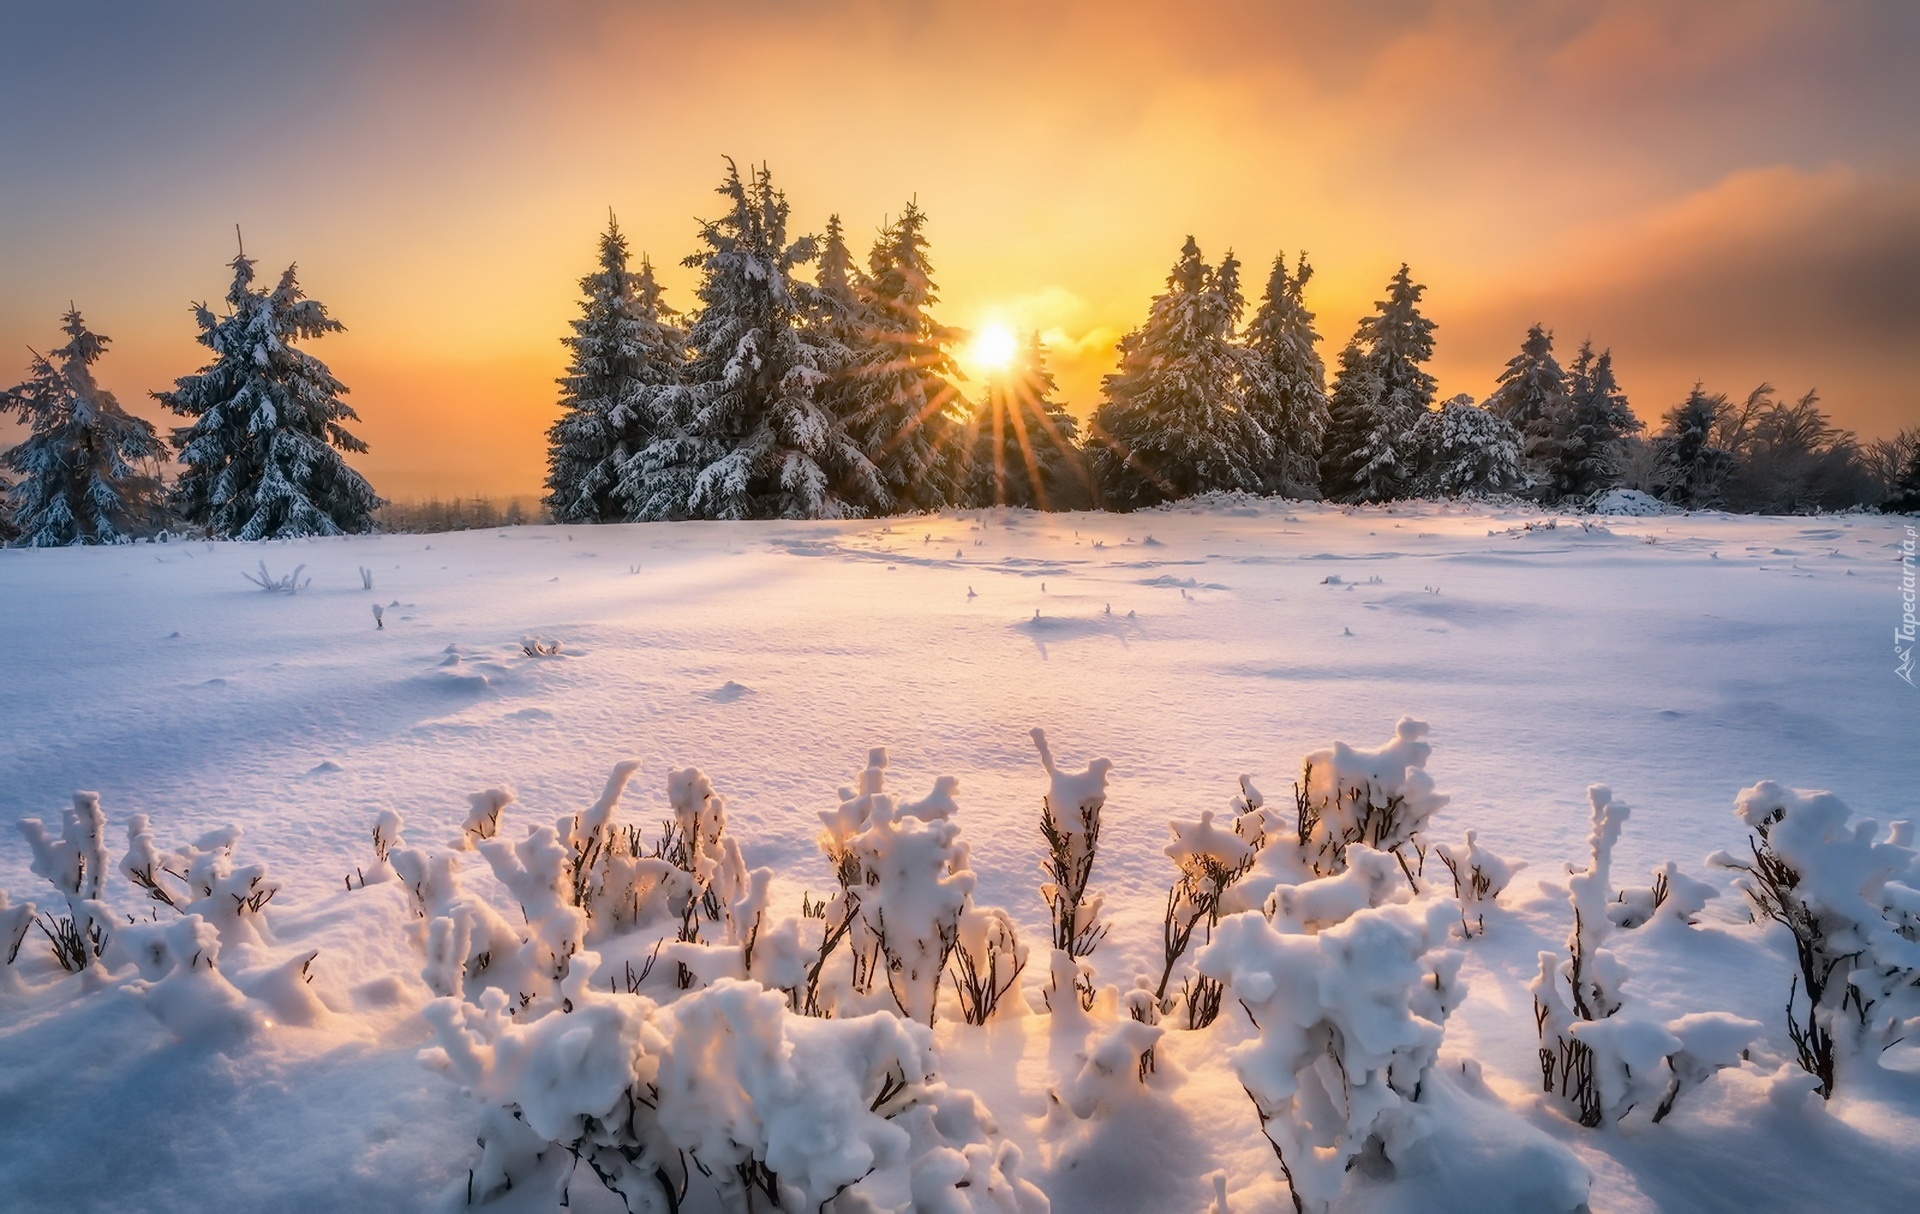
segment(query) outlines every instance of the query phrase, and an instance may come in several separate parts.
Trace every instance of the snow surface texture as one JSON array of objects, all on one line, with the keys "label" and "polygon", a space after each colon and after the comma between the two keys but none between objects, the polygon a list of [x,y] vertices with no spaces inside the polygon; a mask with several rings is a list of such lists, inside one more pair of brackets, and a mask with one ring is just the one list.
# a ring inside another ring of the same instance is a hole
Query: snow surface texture
[{"label": "snow surface texture", "polygon": [[[1807,788],[1829,788],[1861,821],[1912,818],[1916,698],[1884,660],[1897,592],[1898,521],[1670,515],[1547,529],[1533,510],[1430,506],[1350,510],[1230,498],[1133,516],[966,514],[872,523],[663,525],[0,554],[11,710],[0,732],[0,816],[46,824],[0,837],[0,948],[22,945],[0,983],[0,1210],[456,1209],[526,1150],[535,1173],[486,1208],[551,1210],[567,1154],[544,1146],[605,1114],[646,1068],[708,1064],[661,1107],[653,1130],[674,1144],[729,1123],[711,1150],[785,1151],[819,1127],[766,1117],[798,1092],[847,1155],[801,1148],[780,1179],[808,1197],[873,1162],[865,1208],[1031,1209],[1036,1188],[1057,1212],[1287,1209],[1274,1140],[1357,1155],[1300,1179],[1340,1211],[1561,1210],[1590,1175],[1593,1211],[1917,1208],[1920,1056],[1909,1042],[1842,1071],[1831,1103],[1794,1063],[1784,1015],[1795,963],[1785,927],[1749,924],[1737,870],[1704,866],[1709,851],[1745,858],[1751,819],[1788,807],[1778,847],[1810,868],[1835,915],[1912,922],[1911,838],[1885,826],[1855,838]],[[1341,870],[1307,885],[1271,840],[1233,897],[1272,900],[1275,920],[1240,905],[1177,968],[1238,974],[1248,1006],[1291,1015],[1253,1027],[1234,997],[1206,1030],[1128,1020],[1118,993],[1162,969],[1161,915],[1180,862],[1238,859],[1249,800],[1283,840],[1301,758],[1320,751],[1327,771],[1398,790],[1467,877],[1459,887],[1435,851],[1415,897],[1396,854],[1350,845]],[[1027,963],[1017,991],[983,1027],[964,1023],[948,987],[933,1029],[890,1012],[818,1022],[786,1011],[801,899],[835,894],[821,828],[839,835],[903,919],[896,997],[923,1011],[926,962],[948,931],[981,959],[1010,926]],[[1530,982],[1569,946],[1573,901],[1591,900],[1628,1004],[1618,1030],[1581,1029],[1630,1082],[1643,1055],[1689,1082],[1659,1125],[1646,1106],[1592,1131],[1542,1097]],[[1049,953],[1049,913],[1036,888],[1041,797],[1103,798],[1092,887],[1109,933],[1080,961]],[[668,941],[650,984],[690,969],[686,993],[614,994],[646,907],[613,896],[654,879],[670,902],[686,879],[727,894],[696,942]],[[672,875],[629,855],[585,924],[561,877],[571,850],[631,825],[651,839],[669,819],[693,842]],[[88,973],[65,975],[22,909],[116,922]],[[1599,779],[1635,808],[1608,847],[1608,878],[1571,889],[1563,873],[1592,866],[1587,786]],[[1287,1105],[1338,1090],[1300,1051],[1338,1030],[1358,1087],[1345,1110]],[[912,1061],[920,1115],[882,1117],[861,1084]],[[540,1005],[578,997],[576,1012],[494,1019],[508,981]],[[313,579],[297,596],[262,594],[241,579],[261,562]],[[574,1209],[621,1209],[583,1161],[571,1175]],[[765,911],[752,984],[719,965]],[[1093,1010],[1043,996],[1085,966],[1097,987]],[[1259,981],[1304,964],[1327,978],[1308,991]],[[369,621],[362,567],[378,575],[385,627]],[[1036,761],[1032,728],[1046,736],[1068,790]],[[1874,926],[1876,955],[1899,961],[1904,937]],[[1475,868],[1505,893],[1471,897]]]}]

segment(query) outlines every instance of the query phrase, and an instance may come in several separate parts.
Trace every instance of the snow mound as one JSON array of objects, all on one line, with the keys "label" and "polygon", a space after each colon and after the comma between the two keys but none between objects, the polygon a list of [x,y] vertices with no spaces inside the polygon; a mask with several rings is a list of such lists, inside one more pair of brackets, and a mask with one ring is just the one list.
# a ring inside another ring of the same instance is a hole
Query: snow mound
[{"label": "snow mound", "polygon": [[1675,512],[1671,506],[1642,491],[1622,488],[1615,488],[1597,497],[1590,506],[1591,512],[1598,515],[1632,517],[1651,517],[1664,515]]}]

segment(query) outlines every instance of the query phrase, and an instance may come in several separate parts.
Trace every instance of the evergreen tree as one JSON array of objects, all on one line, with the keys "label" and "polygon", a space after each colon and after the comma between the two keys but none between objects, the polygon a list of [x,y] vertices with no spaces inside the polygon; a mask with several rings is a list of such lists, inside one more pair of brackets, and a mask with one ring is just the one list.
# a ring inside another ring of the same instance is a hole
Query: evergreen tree
[{"label": "evergreen tree", "polygon": [[31,547],[118,542],[159,528],[165,517],[156,461],[166,449],[150,423],[125,412],[112,394],[96,383],[91,370],[111,340],[88,330],[79,311],[70,308],[63,318],[67,342],[47,356],[34,355],[29,379],[0,395],[0,415],[12,413],[29,428],[29,437],[6,453],[5,465],[22,479],[7,487],[7,529]]},{"label": "evergreen tree", "polygon": [[622,467],[652,441],[661,426],[643,389],[676,383],[683,358],[685,334],[671,323],[676,313],[664,304],[649,261],[643,257],[639,274],[630,272],[628,246],[612,216],[601,240],[599,270],[579,280],[584,297],[581,317],[571,322],[572,335],[561,340],[571,353],[567,374],[559,380],[563,413],[548,431],[549,448],[546,505],[557,522],[618,522],[627,512],[617,492]]},{"label": "evergreen tree", "polygon": [[763,166],[744,182],[730,159],[726,178],[717,191],[731,203],[724,218],[702,223],[703,248],[684,263],[701,271],[700,307],[687,336],[691,352],[680,384],[644,388],[635,405],[666,422],[658,437],[626,463],[619,491],[635,518],[814,518],[856,515],[881,493],[869,462],[822,400],[823,389],[848,358],[845,348],[808,323],[821,310],[820,287],[794,278],[794,269],[815,259],[818,243],[812,236],[787,241],[788,203]]},{"label": "evergreen tree", "polygon": [[1522,435],[1493,411],[1475,405],[1469,396],[1462,394],[1422,417],[1415,430],[1422,468],[1416,487],[1422,497],[1453,497],[1513,493],[1526,486]]},{"label": "evergreen tree", "polygon": [[1234,331],[1244,305],[1238,282],[1238,264],[1230,253],[1217,269],[1206,264],[1194,239],[1189,236],[1167,281],[1168,290],[1152,299],[1146,323],[1121,339],[1119,369],[1102,380],[1107,399],[1095,413],[1088,453],[1108,506],[1130,510],[1213,490],[1260,491],[1272,443],[1246,406],[1246,352],[1234,343]]},{"label": "evergreen tree", "polygon": [[868,271],[859,281],[859,319],[851,369],[851,409],[845,418],[848,430],[877,472],[891,510],[935,510],[958,499],[965,454],[960,448],[960,399],[952,381],[959,377],[948,350],[955,334],[929,317],[928,306],[938,301],[924,234],[926,216],[910,201],[898,220],[888,225],[871,249]]},{"label": "evergreen tree", "polygon": [[1532,444],[1547,434],[1550,419],[1566,398],[1566,376],[1552,354],[1552,334],[1537,323],[1529,329],[1519,353],[1508,362],[1497,380],[1496,388],[1486,406]]},{"label": "evergreen tree", "polygon": [[1621,441],[1643,427],[1633,414],[1613,374],[1610,349],[1595,355],[1590,341],[1585,341],[1567,377],[1567,391],[1549,414],[1542,436],[1533,449],[1546,492],[1553,499],[1588,498],[1620,483]]},{"label": "evergreen tree", "polygon": [[1283,254],[1276,257],[1263,298],[1244,336],[1249,355],[1247,410],[1269,437],[1273,445],[1262,476],[1265,489],[1291,496],[1315,496],[1320,492],[1319,459],[1328,424],[1328,403],[1324,365],[1316,347],[1320,338],[1314,327],[1314,314],[1305,308],[1303,291],[1313,272],[1303,253],[1290,276]]},{"label": "evergreen tree", "polygon": [[1005,372],[991,378],[974,412],[968,476],[962,500],[975,507],[1004,505],[1047,510],[1075,509],[1089,503],[1088,476],[1076,441],[1078,424],[1064,406],[1051,398],[1057,386],[1046,364],[1038,333],[1031,335],[1021,360]]},{"label": "evergreen tree", "polygon": [[1425,286],[1413,283],[1405,263],[1389,283],[1387,299],[1377,302],[1375,313],[1361,321],[1354,338],[1342,355],[1329,402],[1329,429],[1322,462],[1322,490],[1331,498],[1352,501],[1382,501],[1404,494],[1419,472],[1419,448],[1414,429],[1431,410],[1436,380],[1422,368],[1432,355],[1434,323],[1419,312],[1418,305]]},{"label": "evergreen tree", "polygon": [[1710,508],[1719,504],[1722,488],[1733,463],[1732,452],[1714,444],[1714,430],[1730,409],[1725,394],[1707,394],[1697,382],[1687,399],[1666,414],[1664,428],[1654,441],[1661,465],[1666,500],[1691,508]]},{"label": "evergreen tree", "polygon": [[359,418],[341,398],[348,391],[322,363],[295,345],[345,328],[318,301],[305,298],[291,265],[271,291],[252,288],[254,262],[241,252],[230,264],[234,272],[226,317],[215,317],[205,304],[195,304],[200,342],[214,352],[214,362],[155,397],[175,413],[195,419],[172,435],[184,469],[172,492],[172,507],[183,519],[219,537],[245,539],[328,535],[369,530],[379,500],[367,482],[341,459],[340,452],[364,453],[368,447],[342,425]]}]

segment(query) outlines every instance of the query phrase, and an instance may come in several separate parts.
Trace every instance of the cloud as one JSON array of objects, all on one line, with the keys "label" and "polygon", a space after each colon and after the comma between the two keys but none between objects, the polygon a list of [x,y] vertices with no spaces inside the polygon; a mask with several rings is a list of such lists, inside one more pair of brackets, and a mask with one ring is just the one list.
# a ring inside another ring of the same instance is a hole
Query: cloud
[{"label": "cloud", "polygon": [[1615,350],[1617,365],[1642,417],[1656,417],[1700,378],[1716,389],[1742,392],[1765,379],[1794,394],[1816,387],[1837,422],[1870,435],[1888,432],[1920,417],[1920,396],[1912,372],[1912,342],[1920,323],[1920,178],[1874,178],[1838,168],[1809,174],[1778,166],[1732,174],[1714,186],[1610,224],[1571,233],[1561,241],[1559,257],[1531,276],[1487,283],[1451,319],[1443,335],[1449,364],[1495,367],[1515,348],[1527,325],[1538,319],[1555,329],[1563,352],[1586,336]]}]

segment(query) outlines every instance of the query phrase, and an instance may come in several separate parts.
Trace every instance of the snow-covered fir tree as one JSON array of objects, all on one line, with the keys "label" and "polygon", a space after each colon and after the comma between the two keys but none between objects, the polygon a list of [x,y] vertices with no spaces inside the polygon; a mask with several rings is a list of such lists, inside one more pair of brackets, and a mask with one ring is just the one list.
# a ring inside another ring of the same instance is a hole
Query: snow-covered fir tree
[{"label": "snow-covered fir tree", "polygon": [[1089,458],[1107,506],[1127,511],[1212,490],[1259,492],[1271,450],[1271,441],[1247,408],[1246,353],[1233,338],[1244,303],[1238,284],[1238,264],[1230,252],[1217,269],[1206,264],[1194,239],[1189,236],[1162,292],[1152,300],[1146,322],[1119,341],[1120,368],[1102,381],[1106,399],[1096,412],[1088,445]]},{"label": "snow-covered fir tree", "polygon": [[684,263],[700,271],[699,308],[688,333],[689,355],[680,384],[647,388],[638,393],[635,405],[664,420],[660,435],[625,464],[619,492],[636,519],[838,518],[864,513],[882,494],[867,458],[823,401],[823,388],[843,366],[848,352],[808,321],[820,313],[819,287],[796,278],[793,271],[817,257],[816,239],[787,240],[788,204],[764,166],[743,180],[732,160],[718,192],[731,203],[726,216],[701,224],[702,249]]},{"label": "snow-covered fir tree", "polygon": [[68,341],[45,356],[34,355],[29,379],[0,395],[0,416],[12,414],[30,430],[27,438],[6,453],[5,466],[20,478],[6,489],[6,529],[28,547],[119,542],[158,529],[166,519],[156,461],[167,450],[150,423],[126,413],[111,393],[96,383],[91,370],[111,340],[88,329],[79,311],[70,308],[62,320]]},{"label": "snow-covered fir tree", "polygon": [[1620,468],[1621,440],[1643,427],[1633,414],[1613,372],[1610,349],[1595,355],[1590,341],[1584,341],[1567,377],[1567,391],[1550,415],[1541,437],[1531,449],[1545,491],[1555,499],[1588,498],[1620,483]]},{"label": "snow-covered fir tree", "polygon": [[1247,379],[1247,410],[1271,439],[1272,449],[1262,478],[1265,489],[1291,496],[1316,496],[1320,493],[1318,460],[1329,420],[1324,364],[1317,349],[1319,335],[1314,327],[1314,313],[1305,308],[1303,291],[1313,272],[1303,253],[1291,275],[1283,255],[1276,256],[1264,295],[1243,337],[1251,356]]},{"label": "snow-covered fir tree", "polygon": [[953,383],[959,377],[949,352],[955,333],[933,320],[927,309],[938,300],[924,232],[926,216],[911,200],[898,219],[886,226],[872,248],[867,272],[858,279],[859,316],[849,379],[850,409],[845,418],[848,431],[877,471],[890,511],[935,510],[957,500],[966,453],[961,449],[963,405]]},{"label": "snow-covered fir tree", "polygon": [[219,537],[245,539],[328,535],[368,531],[380,501],[364,478],[345,463],[340,452],[365,453],[367,445],[343,427],[358,416],[341,398],[348,392],[324,364],[295,345],[345,328],[316,300],[305,298],[291,265],[271,291],[252,287],[255,263],[242,252],[229,264],[234,272],[226,316],[216,317],[204,303],[195,306],[200,342],[213,351],[215,361],[155,397],[175,413],[195,419],[171,438],[184,468],[170,496],[174,511],[189,523]]},{"label": "snow-covered fir tree", "polygon": [[672,323],[676,313],[664,303],[650,263],[643,256],[638,274],[631,272],[628,245],[613,217],[601,238],[599,267],[580,281],[584,297],[581,317],[571,322],[572,335],[561,339],[571,354],[567,374],[559,380],[563,415],[550,427],[546,503],[556,522],[617,522],[626,518],[626,507],[617,494],[622,467],[653,440],[661,426],[643,389],[676,383],[684,356],[685,333]]},{"label": "snow-covered fir tree", "polygon": [[1090,502],[1088,476],[1077,442],[1078,422],[1053,396],[1056,386],[1038,333],[1033,333],[1013,366],[989,379],[973,413],[969,464],[963,501],[975,507],[1003,505],[1052,510],[1082,508]]},{"label": "snow-covered fir tree", "polygon": [[1321,489],[1331,499],[1353,501],[1381,501],[1404,495],[1418,474],[1419,448],[1414,429],[1431,409],[1436,380],[1423,369],[1433,354],[1435,324],[1420,313],[1418,305],[1426,286],[1414,283],[1405,263],[1388,285],[1388,298],[1377,302],[1375,314],[1361,320],[1352,343],[1343,351],[1329,401],[1329,425],[1321,462]]},{"label": "snow-covered fir tree", "polygon": [[1715,426],[1729,410],[1725,394],[1709,394],[1697,382],[1686,400],[1665,414],[1663,430],[1654,439],[1667,500],[1685,507],[1703,509],[1718,506],[1723,486],[1734,462],[1732,453],[1714,442]]},{"label": "snow-covered fir tree", "polygon": [[1421,418],[1415,430],[1422,468],[1414,487],[1422,497],[1479,496],[1517,492],[1527,485],[1522,435],[1490,409],[1475,405],[1469,395],[1460,394]]},{"label": "snow-covered fir tree", "polygon": [[1486,406],[1532,444],[1545,436],[1552,416],[1566,398],[1566,375],[1552,354],[1552,334],[1536,322],[1527,332],[1520,350],[1507,364],[1497,379],[1495,390]]}]

